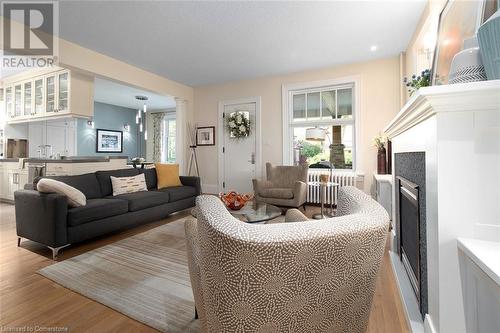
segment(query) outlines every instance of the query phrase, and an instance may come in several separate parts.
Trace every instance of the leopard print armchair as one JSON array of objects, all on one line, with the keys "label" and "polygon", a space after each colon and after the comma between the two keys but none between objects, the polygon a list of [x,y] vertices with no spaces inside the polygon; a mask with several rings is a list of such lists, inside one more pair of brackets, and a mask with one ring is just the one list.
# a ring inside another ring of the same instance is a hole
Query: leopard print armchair
[{"label": "leopard print armchair", "polygon": [[339,210],[343,216],[320,220],[289,223],[256,225],[242,222],[231,216],[219,199],[213,196],[198,196],[197,201],[197,219],[188,220],[185,225],[187,238],[189,269],[202,332],[365,332],[367,325],[377,276],[382,260],[389,222],[389,217],[385,210],[367,195],[353,187],[342,187],[339,191]]}]

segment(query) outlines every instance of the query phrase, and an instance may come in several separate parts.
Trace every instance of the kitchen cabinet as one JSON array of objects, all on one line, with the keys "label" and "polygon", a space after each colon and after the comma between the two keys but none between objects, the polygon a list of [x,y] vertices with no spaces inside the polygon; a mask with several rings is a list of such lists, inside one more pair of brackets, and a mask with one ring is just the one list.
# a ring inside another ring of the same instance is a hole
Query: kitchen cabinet
[{"label": "kitchen cabinet", "polygon": [[16,76],[9,77],[5,79],[5,84],[4,101],[7,123],[19,123],[54,118],[69,115],[77,117],[89,117],[93,116],[93,77],[67,70],[58,70],[58,71],[37,75],[30,77],[25,74],[16,81]]},{"label": "kitchen cabinet", "polygon": [[28,176],[27,171],[15,170],[9,170],[8,173],[8,183],[9,187],[8,192],[6,196],[6,198],[10,200],[14,200],[14,192],[24,188],[25,184],[27,184],[28,178]]},{"label": "kitchen cabinet", "polygon": [[53,156],[58,154],[62,155],[66,155],[65,139],[66,135],[66,128],[62,126],[46,126],[46,144],[51,145]]},{"label": "kitchen cabinet", "polygon": [[24,82],[23,101],[23,105],[24,105],[23,109],[23,114],[26,118],[27,117],[33,114],[32,109],[32,94],[33,90],[32,89],[33,82],[31,81],[26,81],[28,82]]},{"label": "kitchen cabinet", "polygon": [[28,174],[27,169],[21,169],[18,162],[0,162],[3,165],[0,169],[0,199],[11,201],[15,200],[14,199],[14,192],[24,188],[28,181]]},{"label": "kitchen cabinet", "polygon": [[14,118],[18,118],[21,117],[22,113],[21,111],[22,109],[22,84],[18,84],[14,86]]},{"label": "kitchen cabinet", "polygon": [[38,157],[49,158],[58,154],[62,156],[73,156],[77,155],[76,144],[76,122],[75,118],[70,120],[56,120],[44,122],[33,122],[29,124],[29,156]]},{"label": "kitchen cabinet", "polygon": [[39,78],[34,80],[34,95],[33,97],[34,101],[33,112],[32,116],[42,115],[44,108],[43,90],[44,92],[44,80],[43,78]]},{"label": "kitchen cabinet", "polygon": [[56,100],[55,81],[55,77],[54,75],[50,75],[45,78],[46,100],[45,112],[50,113],[55,112],[56,108],[56,103],[55,105]]},{"label": "kitchen cabinet", "polygon": [[7,118],[12,118],[14,117],[13,106],[13,87],[11,86],[4,88],[5,94],[4,101],[5,99],[5,111]]}]

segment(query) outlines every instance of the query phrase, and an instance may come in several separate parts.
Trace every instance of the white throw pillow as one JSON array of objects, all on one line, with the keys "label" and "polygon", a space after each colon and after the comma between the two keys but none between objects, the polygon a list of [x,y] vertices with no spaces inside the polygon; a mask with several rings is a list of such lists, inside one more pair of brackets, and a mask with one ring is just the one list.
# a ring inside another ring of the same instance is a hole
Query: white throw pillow
[{"label": "white throw pillow", "polygon": [[140,174],[135,176],[129,177],[116,177],[110,176],[112,184],[113,192],[113,196],[128,193],[132,193],[142,191],[148,191],[144,174]]},{"label": "white throw pillow", "polygon": [[75,188],[62,182],[53,179],[43,178],[38,181],[37,186],[37,190],[42,193],[57,193],[62,195],[66,195],[68,199],[68,205],[71,207],[78,207],[86,205],[86,197],[82,192]]}]

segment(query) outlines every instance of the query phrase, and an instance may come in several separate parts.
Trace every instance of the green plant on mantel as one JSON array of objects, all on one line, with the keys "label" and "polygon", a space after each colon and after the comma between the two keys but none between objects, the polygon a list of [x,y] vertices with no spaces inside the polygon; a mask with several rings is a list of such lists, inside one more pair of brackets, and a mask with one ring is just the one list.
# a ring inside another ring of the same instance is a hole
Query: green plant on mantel
[{"label": "green plant on mantel", "polygon": [[388,140],[387,136],[379,133],[376,137],[373,138],[373,145],[380,151],[384,149],[386,144]]},{"label": "green plant on mantel", "polygon": [[422,71],[420,76],[413,74],[410,81],[406,76],[403,81],[406,85],[408,87],[408,91],[410,96],[421,87],[425,87],[430,86],[430,71],[431,70],[427,69],[423,71]]}]

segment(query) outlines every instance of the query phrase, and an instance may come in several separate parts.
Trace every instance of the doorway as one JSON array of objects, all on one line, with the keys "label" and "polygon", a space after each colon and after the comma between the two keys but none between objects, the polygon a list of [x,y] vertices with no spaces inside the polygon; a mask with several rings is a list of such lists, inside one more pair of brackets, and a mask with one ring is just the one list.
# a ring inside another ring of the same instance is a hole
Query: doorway
[{"label": "doorway", "polygon": [[[242,99],[219,102],[219,126],[218,142],[220,142],[219,151],[219,168],[218,172],[219,184],[219,191],[224,192],[235,191],[241,193],[248,193],[253,191],[252,179],[256,178],[260,178],[262,166],[261,159],[261,139],[260,112],[261,102],[260,97],[251,97]],[[246,118],[250,123],[248,135],[238,137],[228,129],[229,120],[236,115],[239,115]]]}]

